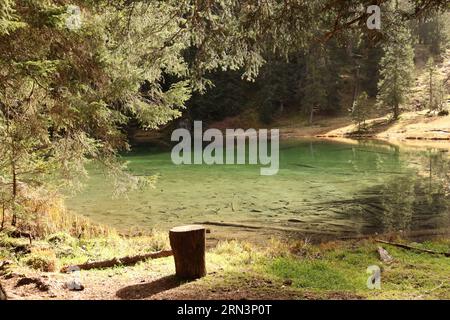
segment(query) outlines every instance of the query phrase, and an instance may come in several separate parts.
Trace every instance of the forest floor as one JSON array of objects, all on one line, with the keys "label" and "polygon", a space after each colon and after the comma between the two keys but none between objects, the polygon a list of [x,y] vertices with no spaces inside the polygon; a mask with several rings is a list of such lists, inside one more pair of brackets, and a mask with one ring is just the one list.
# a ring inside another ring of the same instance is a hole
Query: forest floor
[{"label": "forest floor", "polygon": [[[390,121],[389,116],[379,117],[370,119],[366,122],[368,129],[364,136],[372,138],[391,140],[423,140],[446,141],[450,140],[450,116],[429,116],[428,111],[426,110],[419,112],[404,112],[398,121]],[[316,135],[327,137],[351,137],[356,130],[355,124],[347,124],[339,128],[335,128],[328,126],[328,130],[324,130]]]},{"label": "forest floor", "polygon": [[[414,141],[442,141],[446,142],[450,141],[450,115],[442,116],[438,116],[426,109],[419,111],[407,111],[403,112],[398,120],[392,121],[389,113],[383,115],[375,114],[369,118],[365,123],[366,129],[363,134],[356,134],[357,128],[349,115],[329,116],[316,116],[312,124],[308,124],[308,122],[303,115],[293,114],[286,115],[278,119],[268,127],[279,129],[281,138],[285,139],[308,138],[314,137],[323,138],[354,138],[352,139],[365,138],[387,140],[394,142],[397,141],[405,141],[409,143],[414,143]],[[230,123],[229,127],[239,127],[248,128],[248,125],[240,125],[232,119],[228,119],[226,123]],[[209,127],[225,129],[222,123],[214,123]],[[255,127],[265,127],[261,123]]]},{"label": "forest floor", "polygon": [[[239,241],[223,241],[208,250],[206,255],[208,275],[194,282],[181,282],[175,276],[173,257],[162,258],[144,261],[132,266],[121,266],[99,270],[81,271],[80,280],[85,288],[81,291],[69,291],[65,283],[73,279],[73,275],[59,272],[60,267],[87,261],[107,259],[162,249],[168,246],[164,236],[156,235],[125,238],[117,235],[105,238],[77,239],[60,234],[36,242],[30,247],[31,253],[21,252],[18,248],[27,245],[27,240],[11,238],[3,234],[0,238],[0,266],[3,259],[12,263],[0,268],[0,280],[10,299],[214,299],[450,299],[450,258],[443,255],[416,252],[383,244],[393,258],[391,263],[381,262],[376,249],[381,245],[373,239],[353,240],[312,244],[306,241],[293,241],[285,242],[273,239],[263,247]],[[430,241],[409,244],[419,248],[450,253],[450,239],[441,238]],[[371,264],[381,267],[381,290],[369,290],[366,285],[369,275],[365,271]]]}]

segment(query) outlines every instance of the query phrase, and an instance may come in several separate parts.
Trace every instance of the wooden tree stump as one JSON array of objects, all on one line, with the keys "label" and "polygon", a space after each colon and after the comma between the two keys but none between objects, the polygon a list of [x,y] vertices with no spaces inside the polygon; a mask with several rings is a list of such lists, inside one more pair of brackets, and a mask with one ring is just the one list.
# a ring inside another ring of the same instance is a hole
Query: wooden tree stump
[{"label": "wooden tree stump", "polygon": [[170,244],[173,252],[176,269],[176,274],[179,278],[186,279],[195,279],[200,278],[206,275],[205,258],[205,235],[206,231],[204,226],[198,225],[187,225],[178,227],[172,228],[169,233]]}]

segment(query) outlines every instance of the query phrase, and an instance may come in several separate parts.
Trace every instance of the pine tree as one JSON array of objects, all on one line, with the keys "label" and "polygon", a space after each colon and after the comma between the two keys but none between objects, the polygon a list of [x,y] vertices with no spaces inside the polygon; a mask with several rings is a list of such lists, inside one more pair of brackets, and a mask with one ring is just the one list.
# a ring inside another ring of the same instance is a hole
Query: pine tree
[{"label": "pine tree", "polygon": [[[190,95],[190,83],[186,78],[187,66],[182,60],[184,51],[189,45],[189,39],[179,31],[184,17],[170,18],[179,8],[173,3],[135,4],[131,7],[117,8],[106,2],[95,4],[85,1],[81,11],[90,18],[85,19],[79,29],[68,28],[68,7],[58,1],[18,1],[7,0],[0,3],[0,146],[0,188],[2,216],[7,212],[13,225],[28,212],[25,196],[36,190],[78,186],[80,179],[86,175],[85,164],[92,160],[99,160],[120,184],[127,183],[132,190],[150,181],[147,177],[137,178],[123,170],[123,165],[117,157],[118,152],[129,149],[123,127],[132,119],[136,119],[142,127],[154,128],[177,117]],[[165,73],[179,78],[167,88],[163,87]],[[140,86],[147,79],[150,84],[146,91],[139,91]],[[168,41],[179,35],[180,39],[175,44]],[[131,12],[139,13],[134,19],[130,19]]]},{"label": "pine tree", "polygon": [[321,55],[319,55],[319,49],[313,51],[308,55],[306,65],[306,76],[302,86],[303,98],[301,103],[304,111],[308,116],[309,125],[312,125],[314,118],[314,113],[318,111],[327,104],[327,93],[323,82],[325,70],[323,60]]},{"label": "pine tree", "polygon": [[406,23],[401,21],[401,16],[396,16],[393,20],[398,22],[385,33],[386,38],[382,44],[383,52],[383,56],[380,62],[380,79],[378,85],[378,94],[377,98],[379,105],[388,107],[392,113],[393,119],[397,120],[400,114],[400,105],[406,101],[408,92],[412,82],[412,72],[414,69],[414,53],[410,31]]},{"label": "pine tree", "polygon": [[351,117],[353,121],[357,126],[357,132],[360,133],[365,129],[365,122],[367,119],[369,115],[368,98],[368,96],[366,92],[362,92],[358,97],[355,102],[353,106],[350,110]]},{"label": "pine tree", "polygon": [[426,67],[428,78],[428,97],[427,102],[428,108],[432,111],[441,111],[443,107],[444,103],[444,92],[445,92],[441,77],[438,72],[438,69],[434,60],[431,56],[427,62]]},{"label": "pine tree", "polygon": [[430,50],[433,54],[438,55],[442,54],[445,50],[448,44],[448,31],[445,22],[448,17],[448,13],[442,13],[438,11],[433,11],[429,14],[424,16],[417,20],[417,24],[416,31],[418,38],[419,43],[428,45],[430,46]]}]

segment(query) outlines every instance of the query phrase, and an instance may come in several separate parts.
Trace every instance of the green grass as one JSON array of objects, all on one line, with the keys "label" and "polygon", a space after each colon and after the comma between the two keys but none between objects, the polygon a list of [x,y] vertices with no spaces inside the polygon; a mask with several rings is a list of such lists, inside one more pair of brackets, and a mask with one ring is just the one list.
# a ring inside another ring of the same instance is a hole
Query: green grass
[{"label": "green grass", "polygon": [[300,263],[296,260],[288,258],[279,258],[268,264],[268,272],[282,279],[292,280],[295,287],[302,288],[318,289],[337,290],[348,290],[353,289],[357,286],[351,278],[347,277],[346,273],[328,263],[320,261],[304,261]]},{"label": "green grass", "polygon": [[[285,250],[275,257],[272,250],[253,252],[256,257],[250,263],[242,264],[244,254],[239,244],[234,243],[228,246],[229,250],[234,250],[234,254],[221,249],[221,261],[228,261],[228,269],[220,285],[231,287],[236,287],[256,279],[274,284],[283,290],[295,291],[299,293],[310,292],[326,296],[330,293],[352,294],[358,297],[369,299],[450,299],[450,258],[405,250],[387,245],[383,246],[396,260],[390,264],[385,264],[379,261],[376,249],[380,245],[372,241],[367,240],[356,242],[343,242],[319,245],[302,245],[300,251],[298,244],[292,243],[276,248]],[[365,271],[369,265],[377,265],[382,269],[381,280],[381,290],[372,290],[367,288],[366,283],[369,276]],[[442,239],[419,244],[413,242],[414,246],[445,252],[450,252],[450,239]]]},{"label": "green grass", "polygon": [[28,266],[37,269],[42,269],[43,261],[49,260],[49,256],[54,256],[56,260],[55,265],[59,267],[87,262],[88,260],[93,261],[103,260],[158,251],[169,247],[168,242],[168,237],[164,234],[155,232],[147,235],[131,237],[120,236],[113,233],[107,236],[77,239],[66,233],[61,232],[50,235],[44,239],[33,241],[30,254],[18,253],[14,252],[14,248],[19,245],[29,245],[28,239],[15,239],[0,233],[0,260],[12,260],[22,267]]}]

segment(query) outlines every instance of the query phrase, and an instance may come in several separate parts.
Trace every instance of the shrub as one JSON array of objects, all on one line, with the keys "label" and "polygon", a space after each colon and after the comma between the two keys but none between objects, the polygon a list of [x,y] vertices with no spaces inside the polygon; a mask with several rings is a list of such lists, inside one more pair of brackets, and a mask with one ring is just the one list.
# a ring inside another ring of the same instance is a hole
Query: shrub
[{"label": "shrub", "polygon": [[366,121],[369,115],[368,96],[366,92],[362,92],[357,98],[352,107],[349,111],[353,122],[357,126],[356,133],[361,133],[365,131],[366,127]]},{"label": "shrub", "polygon": [[73,244],[75,240],[72,236],[67,233],[63,232],[60,232],[52,234],[46,238],[48,242],[56,245],[61,244],[73,245]]},{"label": "shrub", "polygon": [[56,270],[57,262],[56,256],[54,252],[49,250],[40,250],[33,253],[25,259],[25,264],[33,269],[45,272],[53,272]]}]

